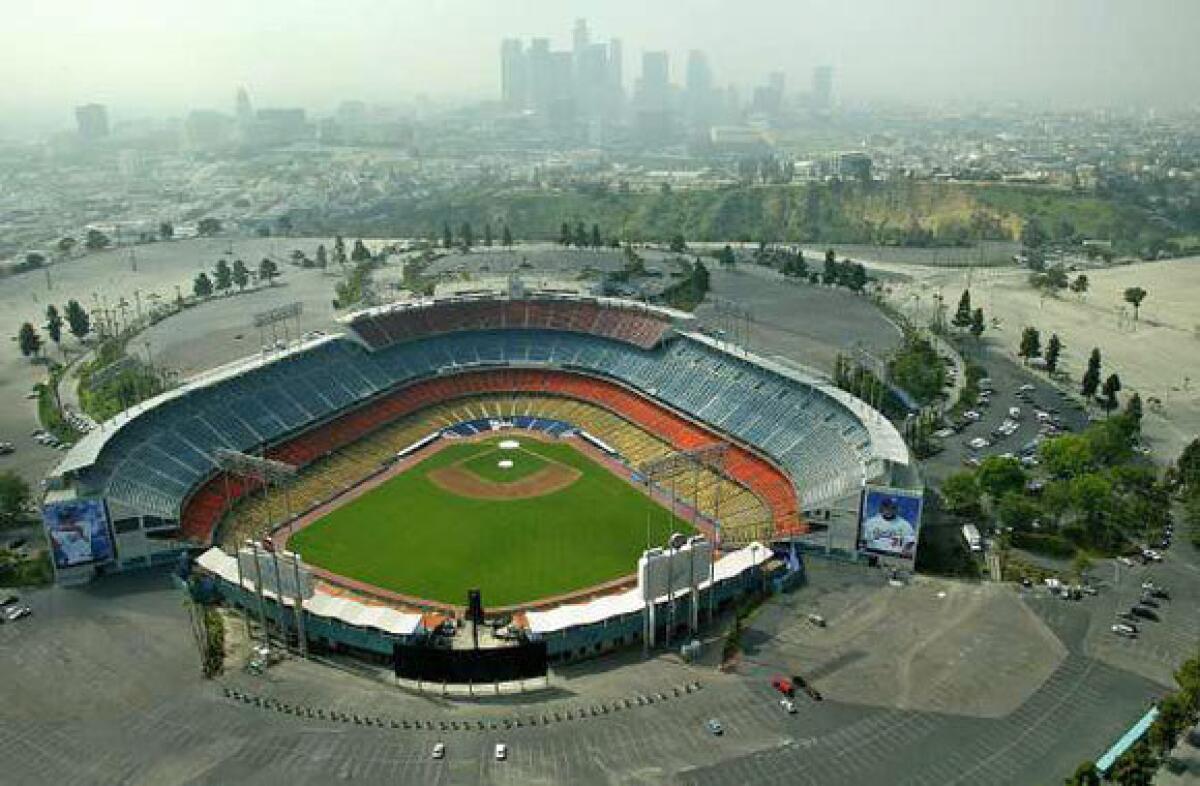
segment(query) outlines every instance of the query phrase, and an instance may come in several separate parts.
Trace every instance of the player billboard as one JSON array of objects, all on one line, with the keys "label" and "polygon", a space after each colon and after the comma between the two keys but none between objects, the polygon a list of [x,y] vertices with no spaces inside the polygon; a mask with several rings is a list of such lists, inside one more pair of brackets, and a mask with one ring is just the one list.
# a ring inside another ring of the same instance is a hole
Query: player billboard
[{"label": "player billboard", "polygon": [[88,564],[108,561],[114,558],[114,546],[106,508],[103,499],[81,499],[65,502],[50,503],[43,508],[43,520],[51,546],[56,569],[66,569]]},{"label": "player billboard", "polygon": [[923,498],[921,491],[868,486],[863,495],[859,532],[859,549],[887,557],[911,560],[915,559]]}]

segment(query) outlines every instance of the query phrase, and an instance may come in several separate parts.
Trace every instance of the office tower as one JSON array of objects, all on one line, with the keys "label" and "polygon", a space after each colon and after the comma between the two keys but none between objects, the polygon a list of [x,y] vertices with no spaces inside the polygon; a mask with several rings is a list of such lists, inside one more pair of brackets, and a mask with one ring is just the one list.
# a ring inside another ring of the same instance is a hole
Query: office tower
[{"label": "office tower", "polygon": [[96,141],[109,136],[109,127],[106,106],[93,103],[77,107],[75,111],[79,136],[85,141]]},{"label": "office tower", "polygon": [[785,78],[783,72],[772,72],[768,77],[767,84],[756,88],[753,95],[752,104],[753,111],[772,116],[779,114],[781,110],[784,90]]},{"label": "office tower", "polygon": [[642,107],[652,109],[665,109],[668,101],[669,85],[669,60],[668,53],[664,51],[652,51],[643,53],[641,78],[639,82],[639,99]]},{"label": "office tower", "polygon": [[528,72],[528,106],[541,112],[546,111],[550,103],[551,87],[550,43],[548,38],[532,38],[526,57]]},{"label": "office tower", "polygon": [[610,84],[615,90],[618,99],[623,98],[624,93],[623,84],[623,46],[620,39],[612,38],[609,44],[609,74]]},{"label": "office tower", "polygon": [[832,107],[832,81],[833,77],[832,66],[819,66],[813,69],[812,80],[812,105],[814,110],[827,113]]},{"label": "office tower", "polygon": [[239,124],[244,126],[250,124],[253,120],[253,109],[245,87],[239,87],[236,93],[235,104],[235,116]]},{"label": "office tower", "polygon": [[512,109],[526,109],[529,103],[529,65],[523,43],[518,39],[505,39],[501,46],[501,97],[505,106]]},{"label": "office tower", "polygon": [[589,46],[589,33],[586,20],[581,18],[576,20],[573,32],[573,53],[577,61]]},{"label": "office tower", "polygon": [[611,101],[609,97],[611,93],[608,74],[609,66],[608,62],[609,54],[608,47],[604,44],[589,44],[582,52],[576,52],[576,88],[575,93],[579,108],[584,115],[590,116],[606,114],[610,109]]},{"label": "office tower", "polygon": [[688,57],[685,81],[685,104],[688,122],[696,126],[707,126],[712,122],[716,106],[715,95],[711,70],[705,53],[699,50],[691,50]]}]

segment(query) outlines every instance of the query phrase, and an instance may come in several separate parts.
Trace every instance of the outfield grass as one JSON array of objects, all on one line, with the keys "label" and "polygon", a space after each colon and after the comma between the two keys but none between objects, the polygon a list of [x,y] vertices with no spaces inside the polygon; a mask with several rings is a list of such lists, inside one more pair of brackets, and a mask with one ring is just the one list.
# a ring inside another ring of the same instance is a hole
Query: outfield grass
[{"label": "outfield grass", "polygon": [[[533,474],[547,466],[547,461],[534,452],[525,449],[503,450],[496,448],[481,453],[463,462],[460,466],[487,480],[499,483],[513,482]],[[514,466],[505,469],[498,466],[498,462],[506,459],[512,461]]]},{"label": "outfield grass", "polygon": [[495,441],[449,445],[422,462],[295,534],[289,545],[313,565],[393,591],[460,605],[465,604],[468,588],[481,587],[486,605],[510,605],[563,593],[633,573],[648,536],[652,545],[663,545],[671,531],[693,533],[692,525],[678,518],[672,520],[668,511],[566,444],[523,441],[523,448],[546,458],[577,468],[582,476],[571,486],[543,497],[504,501],[468,499],[443,490],[425,477],[430,470],[496,451]]}]

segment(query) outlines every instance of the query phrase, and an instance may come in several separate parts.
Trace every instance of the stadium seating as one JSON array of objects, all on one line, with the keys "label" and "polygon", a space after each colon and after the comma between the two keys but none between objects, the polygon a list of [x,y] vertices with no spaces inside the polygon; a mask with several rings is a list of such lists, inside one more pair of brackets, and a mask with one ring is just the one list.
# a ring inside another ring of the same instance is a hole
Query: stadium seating
[{"label": "stadium seating", "polygon": [[[388,310],[355,319],[352,327],[367,345],[342,337],[330,337],[169,394],[118,426],[101,430],[102,448],[75,476],[85,491],[107,495],[151,516],[180,521],[183,532],[196,540],[210,539],[225,500],[217,486],[216,451],[222,448],[263,455],[304,467],[338,459],[373,466],[388,455],[383,443],[363,442],[368,436],[385,433],[411,415],[429,409],[448,423],[488,415],[490,406],[530,406],[537,396],[556,402],[543,415],[578,423],[617,448],[633,464],[669,450],[693,449],[723,438],[736,446],[729,459],[730,483],[753,491],[767,505],[778,529],[794,527],[800,512],[855,492],[877,465],[870,433],[857,415],[826,392],[682,334],[666,337],[667,323],[631,307],[616,307],[603,300],[494,300]],[[636,433],[624,434],[615,423],[634,424]],[[571,401],[588,403],[588,410],[572,409]],[[458,411],[437,408],[458,400]]]}]

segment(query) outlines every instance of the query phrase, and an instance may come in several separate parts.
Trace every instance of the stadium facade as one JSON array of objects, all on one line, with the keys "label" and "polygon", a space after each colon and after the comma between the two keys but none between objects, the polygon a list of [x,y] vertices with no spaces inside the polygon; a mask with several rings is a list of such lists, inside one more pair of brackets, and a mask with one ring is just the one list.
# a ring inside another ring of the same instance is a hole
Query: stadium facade
[{"label": "stadium facade", "polygon": [[[175,562],[213,544],[220,521],[232,503],[255,490],[256,483],[221,470],[217,455],[231,450],[303,467],[359,440],[399,418],[455,397],[523,392],[577,399],[610,410],[683,451],[721,440],[731,446],[730,478],[756,494],[769,509],[771,526],[755,540],[804,539],[810,521],[829,528],[841,521],[857,527],[865,487],[912,485],[910,453],[894,425],[872,408],[812,371],[754,354],[699,331],[690,314],[619,299],[526,291],[515,285],[507,291],[413,300],[364,310],[343,317],[344,333],[312,337],[216,368],[112,418],[77,442],[48,480],[43,509],[59,581],[82,582],[102,573]],[[348,608],[340,615],[324,600],[323,611],[353,628],[360,611]],[[211,576],[228,578],[214,553],[206,565]],[[597,622],[594,610],[578,610],[579,629]],[[726,588],[742,585],[738,573],[721,579]],[[729,543],[728,556],[751,542]],[[391,632],[402,636],[405,622]],[[562,629],[545,629],[551,638]]]}]

